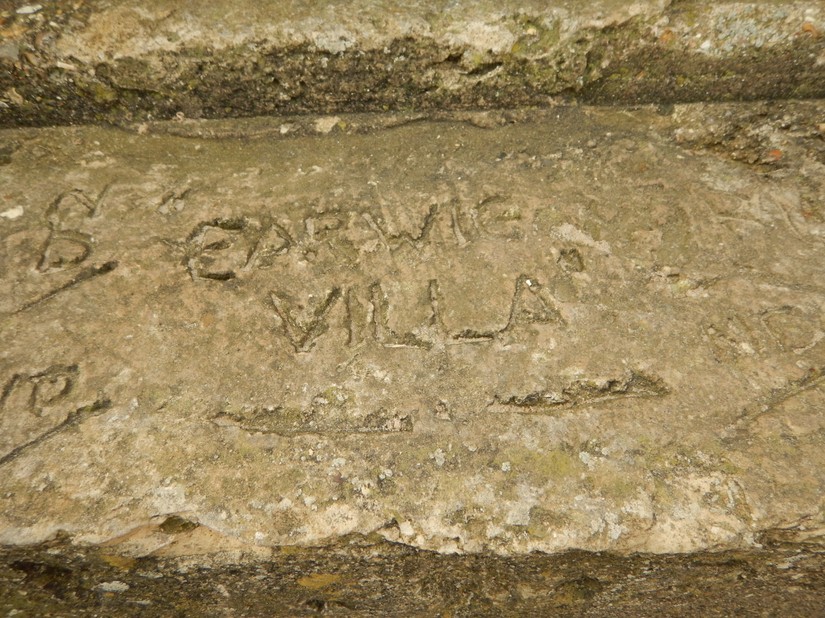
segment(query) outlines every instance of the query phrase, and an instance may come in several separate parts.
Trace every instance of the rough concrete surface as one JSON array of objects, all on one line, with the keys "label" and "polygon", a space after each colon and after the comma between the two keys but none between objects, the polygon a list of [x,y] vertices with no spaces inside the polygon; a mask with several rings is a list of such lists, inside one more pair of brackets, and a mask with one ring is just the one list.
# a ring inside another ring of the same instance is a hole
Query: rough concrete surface
[{"label": "rough concrete surface", "polygon": [[135,3],[122,0],[0,1],[0,126],[132,121],[175,117],[212,118],[277,114],[489,108],[545,105],[559,97],[595,102],[652,103],[822,97],[825,93],[825,1],[791,1],[606,0],[524,1],[317,2],[272,0],[184,3],[168,0]]},{"label": "rough concrete surface", "polygon": [[475,2],[171,2],[0,0],[0,234],[0,616],[312,615],[812,616],[825,614],[825,312],[825,103],[825,2],[776,0],[710,2],[695,0]]},{"label": "rough concrete surface", "polygon": [[632,110],[564,107],[544,111],[326,116],[138,123],[114,128],[17,129],[0,132],[0,428],[0,609],[11,615],[361,615],[818,615],[825,606],[822,583],[823,235],[824,106],[819,102],[687,105]]},{"label": "rough concrete surface", "polygon": [[[134,132],[92,127],[5,131],[2,182],[2,285],[0,542],[39,543],[63,530],[78,542],[114,544],[131,556],[177,552],[155,528],[172,514],[201,526],[191,545],[211,550],[315,544],[357,532],[440,552],[517,553],[573,549],[660,552],[755,547],[770,530],[791,528],[800,539],[819,539],[823,529],[822,417],[825,346],[823,315],[823,177],[822,104],[761,108],[677,106],[668,117],[657,111],[562,108],[541,112],[465,115],[462,122],[419,120],[373,128],[370,117],[317,118],[310,134],[290,136],[290,125],[277,120],[223,123],[224,137],[198,137],[214,125],[200,122],[136,126]],[[743,117],[757,138],[754,161],[735,161],[739,147],[713,153],[714,142],[737,139],[735,120]]]}]

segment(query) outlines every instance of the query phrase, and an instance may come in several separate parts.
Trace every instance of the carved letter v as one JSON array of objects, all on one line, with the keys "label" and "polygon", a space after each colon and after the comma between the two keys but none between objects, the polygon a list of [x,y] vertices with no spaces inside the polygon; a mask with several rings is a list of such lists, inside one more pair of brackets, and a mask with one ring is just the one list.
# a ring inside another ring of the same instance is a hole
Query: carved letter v
[{"label": "carved letter v", "polygon": [[287,302],[274,292],[270,294],[275,311],[282,323],[284,332],[296,352],[308,352],[314,345],[316,339],[329,329],[325,319],[342,294],[340,287],[334,287],[327,295],[324,301],[316,307],[310,319],[303,323],[298,321],[287,306]]}]

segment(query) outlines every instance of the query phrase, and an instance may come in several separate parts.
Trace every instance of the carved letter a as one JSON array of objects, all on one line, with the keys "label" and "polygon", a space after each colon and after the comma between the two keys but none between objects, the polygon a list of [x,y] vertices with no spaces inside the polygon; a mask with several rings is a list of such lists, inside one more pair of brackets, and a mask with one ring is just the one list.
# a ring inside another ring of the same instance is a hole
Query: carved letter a
[{"label": "carved letter a", "polygon": [[533,323],[544,324],[557,322],[565,323],[553,300],[546,290],[535,278],[531,278],[525,275],[520,275],[517,280],[508,323],[504,330],[509,329],[516,325],[526,323]]},{"label": "carved letter a", "polygon": [[325,299],[314,310],[311,318],[303,323],[298,321],[287,306],[287,302],[272,291],[270,295],[276,313],[281,320],[284,332],[296,352],[306,352],[310,351],[318,337],[328,330],[326,318],[329,313],[342,294],[340,287],[334,287],[327,295]]}]

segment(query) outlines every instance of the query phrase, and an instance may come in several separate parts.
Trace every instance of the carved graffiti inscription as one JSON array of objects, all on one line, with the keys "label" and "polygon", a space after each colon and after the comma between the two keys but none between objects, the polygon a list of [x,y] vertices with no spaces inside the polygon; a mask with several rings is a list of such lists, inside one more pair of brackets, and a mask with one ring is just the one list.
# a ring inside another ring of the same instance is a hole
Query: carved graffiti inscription
[{"label": "carved graffiti inscription", "polygon": [[78,365],[54,365],[40,371],[16,373],[6,380],[0,393],[0,423],[4,439],[1,444],[0,466],[12,461],[28,450],[71,427],[75,426],[87,418],[101,413],[111,407],[111,402],[103,396],[89,403],[82,403],[75,395],[79,371]]},{"label": "carved graffiti inscription", "polygon": [[43,215],[44,223],[48,233],[41,247],[33,270],[42,280],[41,289],[47,289],[34,295],[16,308],[13,313],[25,312],[80,284],[113,271],[118,265],[117,261],[111,260],[97,264],[88,264],[95,250],[95,237],[86,229],[89,222],[97,217],[111,186],[107,185],[95,197],[80,189],[74,189],[60,193],[50,202]]},{"label": "carved graffiti inscription", "polygon": [[[469,182],[447,165],[434,169],[421,186],[365,178],[316,187],[317,176],[289,180],[283,172],[229,173],[210,180],[207,172],[160,167],[125,185],[89,180],[88,188],[63,191],[44,202],[34,227],[12,243],[26,271],[6,287],[25,281],[2,317],[18,327],[39,310],[20,316],[69,290],[120,268],[110,249],[117,246],[124,267],[107,281],[106,299],[96,308],[80,293],[77,312],[55,317],[49,336],[60,338],[62,349],[83,351],[110,335],[112,356],[147,355],[134,363],[158,385],[172,375],[208,374],[193,390],[217,423],[266,434],[385,434],[409,432],[435,419],[466,419],[485,412],[507,416],[585,414],[594,409],[660,409],[674,399],[682,380],[673,350],[680,346],[696,350],[691,367],[745,366],[764,357],[818,367],[825,330],[815,290],[806,296],[793,286],[774,285],[770,294],[743,312],[720,288],[751,289],[741,282],[757,271],[771,275],[759,252],[740,251],[748,272],[731,270],[733,250],[697,233],[704,223],[674,194],[651,205],[647,220],[612,205],[609,194],[589,195],[560,177],[556,189],[544,190],[552,175],[514,183],[519,167],[495,177],[498,163],[487,170],[497,180]],[[3,379],[0,405],[8,458],[106,406],[104,397],[91,403],[75,399],[81,382],[78,367],[33,364]],[[9,358],[26,358],[22,342]],[[94,314],[113,316],[102,328]]]},{"label": "carved graffiti inscription", "polygon": [[272,265],[274,258],[288,252],[293,242],[286,230],[276,223],[243,217],[229,219],[221,218],[201,223],[193,229],[185,243],[185,264],[192,278],[212,279],[218,281],[227,281],[236,277],[240,271],[255,268],[266,268]]},{"label": "carved graffiti inscription", "polygon": [[[338,304],[342,304],[346,313],[346,323],[348,331],[348,344],[352,346],[368,339],[388,348],[410,348],[431,349],[434,345],[488,342],[522,324],[564,324],[564,320],[552,297],[535,277],[521,275],[516,278],[509,314],[501,317],[501,325],[483,331],[466,328],[446,332],[440,313],[444,302],[438,280],[430,280],[427,285],[430,315],[415,332],[397,332],[390,326],[388,318],[390,299],[380,281],[373,282],[367,289],[334,287],[308,307],[283,293],[271,292],[270,297],[272,306],[281,323],[281,331],[295,351],[301,353],[309,352],[317,340],[329,330],[329,315]],[[308,318],[298,317],[299,309],[305,309]]]},{"label": "carved graffiti inscription", "polygon": [[52,405],[66,398],[73,390],[79,369],[76,365],[66,366],[56,366],[32,374],[20,373],[15,374],[6,382],[0,395],[0,410],[10,409],[23,410],[37,416],[42,416],[45,407]]}]

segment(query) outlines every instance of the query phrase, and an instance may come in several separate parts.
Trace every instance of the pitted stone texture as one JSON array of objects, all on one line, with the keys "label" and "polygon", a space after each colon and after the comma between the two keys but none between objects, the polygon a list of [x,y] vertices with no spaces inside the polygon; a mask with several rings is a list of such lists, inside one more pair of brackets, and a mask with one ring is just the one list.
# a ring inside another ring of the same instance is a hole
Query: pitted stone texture
[{"label": "pitted stone texture", "polygon": [[102,127],[6,131],[1,137],[10,154],[1,169],[0,390],[0,542],[26,544],[66,530],[79,542],[110,542],[133,554],[163,552],[169,537],[156,529],[168,520],[199,525],[186,552],[324,542],[351,533],[374,533],[427,550],[513,553],[572,549],[667,552],[752,546],[765,531],[787,529],[811,542],[823,531],[823,425],[825,346],[821,105],[796,106],[765,121],[766,161],[747,164],[689,148],[708,138],[695,119],[714,115],[714,108],[679,108],[674,115],[570,108],[522,114],[466,114],[452,121],[366,116],[250,122],[143,124],[132,133]]}]

